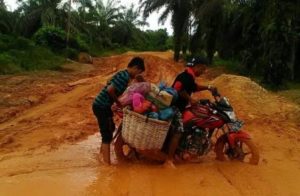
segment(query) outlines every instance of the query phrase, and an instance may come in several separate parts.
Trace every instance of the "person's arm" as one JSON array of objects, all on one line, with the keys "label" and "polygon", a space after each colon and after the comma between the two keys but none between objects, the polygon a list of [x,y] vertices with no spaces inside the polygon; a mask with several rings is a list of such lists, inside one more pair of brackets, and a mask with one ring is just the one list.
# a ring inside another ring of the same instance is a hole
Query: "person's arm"
[{"label": "person's arm", "polygon": [[181,91],[178,93],[180,97],[181,97],[190,103],[194,103],[194,101],[189,94],[185,91]]},{"label": "person's arm", "polygon": [[196,91],[198,91],[211,90],[212,88],[212,86],[211,85],[205,86],[197,84]]},{"label": "person's arm", "polygon": [[116,103],[118,107],[122,107],[122,105],[118,99],[118,96],[116,94],[116,89],[113,85],[109,85],[108,88],[108,93],[109,95],[114,101]]},{"label": "person's arm", "polygon": [[127,76],[129,75],[125,73],[127,72],[121,71],[117,73],[116,73],[108,83],[110,84],[107,88],[108,93],[110,97],[111,97],[118,107],[122,107],[122,105],[120,101],[118,99],[118,94],[122,94],[126,87],[127,87],[130,80],[130,77]]},{"label": "person's arm", "polygon": [[210,85],[206,86],[202,86],[197,84],[197,91],[200,91],[207,90],[211,91],[212,94],[216,100],[217,101],[219,101],[221,97],[220,96],[218,93],[217,88]]},{"label": "person's arm", "polygon": [[178,81],[174,84],[174,87],[173,87],[178,93],[178,95],[190,103],[195,103],[195,99],[194,101],[189,94],[184,90],[182,90],[183,86],[182,82]]}]

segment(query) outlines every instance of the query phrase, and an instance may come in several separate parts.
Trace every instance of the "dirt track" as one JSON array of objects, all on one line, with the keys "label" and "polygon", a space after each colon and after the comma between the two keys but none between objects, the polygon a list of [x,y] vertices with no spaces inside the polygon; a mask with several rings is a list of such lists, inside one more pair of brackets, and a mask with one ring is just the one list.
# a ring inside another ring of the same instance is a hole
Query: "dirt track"
[{"label": "dirt track", "polygon": [[[239,117],[246,122],[245,128],[253,137],[261,152],[261,159],[258,167],[235,162],[219,162],[214,159],[214,154],[204,158],[202,164],[193,164],[179,165],[175,170],[165,169],[156,164],[144,161],[123,165],[116,165],[109,168],[99,164],[96,159],[99,149],[100,141],[96,122],[91,112],[91,102],[102,86],[115,71],[124,68],[134,53],[129,53],[125,55],[96,59],[93,66],[69,65],[67,69],[76,70],[57,75],[38,77],[34,80],[29,76],[17,76],[0,78],[2,102],[18,100],[27,96],[27,105],[22,102],[8,105],[0,104],[1,113],[0,138],[0,195],[202,195],[300,195],[299,181],[300,177],[300,134],[300,110],[299,106],[265,90],[247,78],[229,75],[222,75],[214,79],[210,76],[215,71],[210,69],[208,74],[198,81],[205,83],[212,83],[220,89],[221,93],[229,98]],[[178,72],[184,68],[181,64],[175,64],[171,59],[172,53],[146,53],[140,54],[145,58],[147,67],[146,78],[152,82],[164,80],[170,84]],[[209,97],[208,93],[201,93],[198,97]],[[2,90],[9,83],[9,89]]]}]

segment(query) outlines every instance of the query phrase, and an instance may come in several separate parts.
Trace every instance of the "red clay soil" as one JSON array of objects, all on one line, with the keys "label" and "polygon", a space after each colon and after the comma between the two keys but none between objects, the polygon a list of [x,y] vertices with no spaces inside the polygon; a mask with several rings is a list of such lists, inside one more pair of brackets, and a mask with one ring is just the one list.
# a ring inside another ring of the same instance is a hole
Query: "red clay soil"
[{"label": "red clay soil", "polygon": [[[72,64],[66,65],[63,71],[0,77],[0,195],[201,195],[300,195],[299,183],[300,177],[300,137],[299,133],[300,121],[300,107],[284,98],[269,92],[248,78],[239,76],[223,74],[215,78],[212,77],[214,70],[209,70],[208,74],[197,80],[204,84],[213,84],[220,90],[221,94],[229,98],[239,118],[245,121],[244,129],[251,134],[261,153],[261,159],[258,166],[254,166],[232,161],[223,162],[215,161],[213,153],[204,159],[203,163],[179,165],[173,170],[163,168],[156,164],[145,162],[132,163],[107,167],[99,164],[97,160],[100,142],[97,124],[91,110],[91,104],[94,98],[109,78],[116,72],[124,68],[133,56],[142,56],[146,63],[146,69],[145,78],[154,83],[164,80],[170,85],[177,73],[184,69],[183,64],[172,62],[172,52],[160,53],[156,52],[136,53],[131,52],[123,55],[103,58],[96,58],[93,65]],[[196,94],[196,98],[206,97],[211,98],[208,92]]]}]

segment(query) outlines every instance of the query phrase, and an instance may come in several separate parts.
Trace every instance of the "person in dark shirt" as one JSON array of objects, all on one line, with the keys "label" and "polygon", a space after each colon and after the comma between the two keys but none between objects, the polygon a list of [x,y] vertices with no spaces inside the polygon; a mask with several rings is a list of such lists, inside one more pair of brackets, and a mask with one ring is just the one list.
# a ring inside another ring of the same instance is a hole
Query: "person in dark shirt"
[{"label": "person in dark shirt", "polygon": [[95,116],[96,116],[99,126],[100,131],[102,138],[102,142],[100,152],[102,152],[103,160],[106,164],[110,164],[110,144],[112,140],[112,137],[115,126],[113,119],[113,113],[111,107],[115,102],[118,107],[122,107],[121,103],[119,102],[118,98],[126,89],[130,81],[131,80],[136,78],[140,74],[145,71],[144,61],[139,57],[135,57],[129,62],[127,69],[118,72],[110,79],[106,85],[97,96],[94,101],[92,108]]},{"label": "person in dark shirt", "polygon": [[[187,63],[187,67],[185,71],[179,74],[176,78],[172,86],[176,90],[178,94],[178,98],[173,105],[177,107],[181,113],[184,111],[187,105],[197,102],[191,98],[192,93],[201,91],[206,90],[213,90],[214,88],[210,86],[204,86],[200,85],[195,82],[196,77],[198,77],[205,72],[207,63],[206,59],[199,57],[194,57],[191,61]],[[173,158],[180,139],[184,130],[183,127],[180,127],[175,130],[171,139],[168,150],[168,157],[165,163],[166,167],[175,167],[173,163]],[[176,126],[183,123],[175,122]],[[180,118],[176,121],[181,120]]]}]

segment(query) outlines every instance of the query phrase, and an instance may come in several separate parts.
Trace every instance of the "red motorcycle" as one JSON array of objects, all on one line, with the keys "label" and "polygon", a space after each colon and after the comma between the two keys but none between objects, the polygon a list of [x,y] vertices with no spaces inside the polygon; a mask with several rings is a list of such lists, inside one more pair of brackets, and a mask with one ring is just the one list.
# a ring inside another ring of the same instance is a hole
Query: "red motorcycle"
[{"label": "red motorcycle", "polygon": [[[208,154],[213,148],[217,159],[223,161],[227,159],[232,160],[238,160],[243,162],[247,162],[251,164],[258,164],[259,160],[259,153],[258,149],[253,142],[249,134],[241,129],[243,124],[243,121],[237,119],[231,105],[226,97],[221,97],[219,93],[215,89],[212,93],[215,99],[214,103],[207,99],[201,100],[196,104],[186,108],[186,110],[182,113],[182,117],[185,131],[182,136],[175,154],[174,160],[180,162],[196,162],[201,157]],[[157,160],[164,160],[167,156],[161,152],[160,153],[147,151],[147,152],[132,148],[124,142],[120,133],[121,129],[120,126],[115,137],[115,151],[118,158],[127,158],[133,155],[132,153],[136,155],[143,155],[149,158],[150,157]],[[127,146],[127,152],[124,151],[124,146]]]}]

